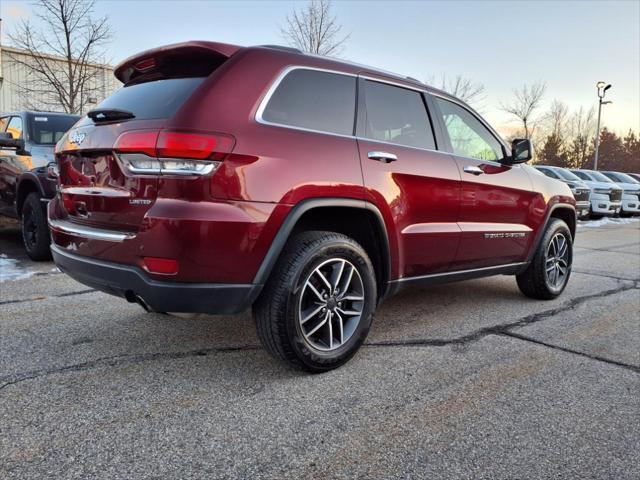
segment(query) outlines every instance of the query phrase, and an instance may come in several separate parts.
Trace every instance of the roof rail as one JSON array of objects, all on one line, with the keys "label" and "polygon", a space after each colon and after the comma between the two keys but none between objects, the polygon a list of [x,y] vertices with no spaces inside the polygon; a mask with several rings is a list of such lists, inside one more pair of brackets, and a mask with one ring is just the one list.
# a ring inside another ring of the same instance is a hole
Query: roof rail
[{"label": "roof rail", "polygon": [[405,78],[412,81],[417,82],[421,84],[425,83],[415,78],[410,76],[406,76]]},{"label": "roof rail", "polygon": [[269,44],[265,45],[259,45],[259,47],[274,49],[279,50],[286,51],[294,53],[298,53],[302,54],[303,52],[299,49],[292,47],[278,45],[274,45]]}]

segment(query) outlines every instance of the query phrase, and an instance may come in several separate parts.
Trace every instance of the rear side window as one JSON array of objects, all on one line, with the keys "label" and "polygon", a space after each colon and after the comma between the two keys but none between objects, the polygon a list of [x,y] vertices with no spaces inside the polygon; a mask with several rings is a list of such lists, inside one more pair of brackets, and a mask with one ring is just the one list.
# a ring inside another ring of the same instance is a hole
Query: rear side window
[{"label": "rear side window", "polygon": [[325,132],[347,135],[352,135],[354,126],[356,77],[312,70],[298,69],[292,71],[282,80],[269,100],[262,114],[262,119],[268,122],[283,125]]},{"label": "rear side window", "polygon": [[36,144],[49,145],[54,145],[64,134],[68,130],[78,121],[79,117],[75,116],[52,115],[42,114],[29,115],[28,119],[30,135],[30,140]]},{"label": "rear side window", "polygon": [[366,110],[365,127],[365,137],[370,139],[418,148],[435,149],[435,144],[432,130],[424,101],[420,92],[377,82],[366,80],[365,85],[365,106]]},{"label": "rear side window", "polygon": [[[132,112],[136,120],[159,119],[169,118],[175,114],[196,89],[204,81],[205,77],[194,77],[190,78],[178,78],[159,80],[129,85],[122,87],[98,105],[95,109],[117,109]],[[83,125],[91,122],[88,118],[83,121]]]}]

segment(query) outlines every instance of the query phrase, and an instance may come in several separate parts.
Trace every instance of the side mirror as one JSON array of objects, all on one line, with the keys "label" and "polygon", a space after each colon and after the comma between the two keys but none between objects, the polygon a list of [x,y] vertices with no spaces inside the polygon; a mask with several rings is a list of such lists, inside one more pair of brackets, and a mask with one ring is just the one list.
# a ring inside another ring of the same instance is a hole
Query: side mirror
[{"label": "side mirror", "polygon": [[11,132],[0,132],[0,148],[14,148],[19,151],[24,149],[24,139],[13,139]]},{"label": "side mirror", "polygon": [[511,164],[524,163],[533,158],[533,145],[530,139],[514,139],[512,142],[512,154],[510,157],[506,157],[507,163]]}]

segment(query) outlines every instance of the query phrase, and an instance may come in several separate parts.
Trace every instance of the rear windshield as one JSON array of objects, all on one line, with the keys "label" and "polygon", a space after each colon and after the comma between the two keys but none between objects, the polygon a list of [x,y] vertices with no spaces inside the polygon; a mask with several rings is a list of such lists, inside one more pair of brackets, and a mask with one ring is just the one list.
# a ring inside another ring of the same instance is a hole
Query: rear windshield
[{"label": "rear windshield", "polygon": [[[200,84],[204,81],[205,77],[194,77],[190,78],[178,78],[159,80],[122,87],[98,105],[95,109],[116,109],[129,111],[134,114],[136,120],[161,119],[169,118],[175,114]],[[90,119],[85,118],[83,124],[93,123]]]},{"label": "rear windshield", "polygon": [[30,132],[30,140],[36,144],[45,145],[53,145],[77,122],[80,117],[71,115],[67,116],[63,115],[33,114],[29,114],[28,119]]}]

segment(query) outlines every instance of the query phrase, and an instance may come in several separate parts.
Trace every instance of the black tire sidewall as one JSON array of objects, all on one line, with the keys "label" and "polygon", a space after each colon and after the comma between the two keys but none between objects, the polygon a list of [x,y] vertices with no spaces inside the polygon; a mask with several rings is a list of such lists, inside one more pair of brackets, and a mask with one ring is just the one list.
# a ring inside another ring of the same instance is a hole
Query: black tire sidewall
[{"label": "black tire sidewall", "polygon": [[[355,354],[367,337],[371,324],[376,302],[376,286],[372,264],[364,252],[358,245],[331,239],[317,249],[310,251],[298,265],[293,276],[292,287],[287,299],[285,327],[290,344],[296,355],[308,368],[318,371],[331,369],[346,362]],[[298,317],[298,305],[302,291],[302,285],[306,280],[309,274],[320,264],[332,258],[342,258],[352,263],[356,268],[362,279],[365,298],[363,313],[356,329],[347,342],[335,350],[327,352],[315,349],[304,339]]]},{"label": "black tire sidewall", "polygon": [[[37,193],[33,192],[28,195],[23,204],[21,214],[22,238],[25,249],[28,255],[31,259],[36,261],[47,260],[51,258],[50,247],[50,236],[46,216],[40,197]],[[25,221],[25,213],[31,209],[31,215],[36,225],[37,231],[37,240],[34,245],[30,246],[26,240]]]}]

